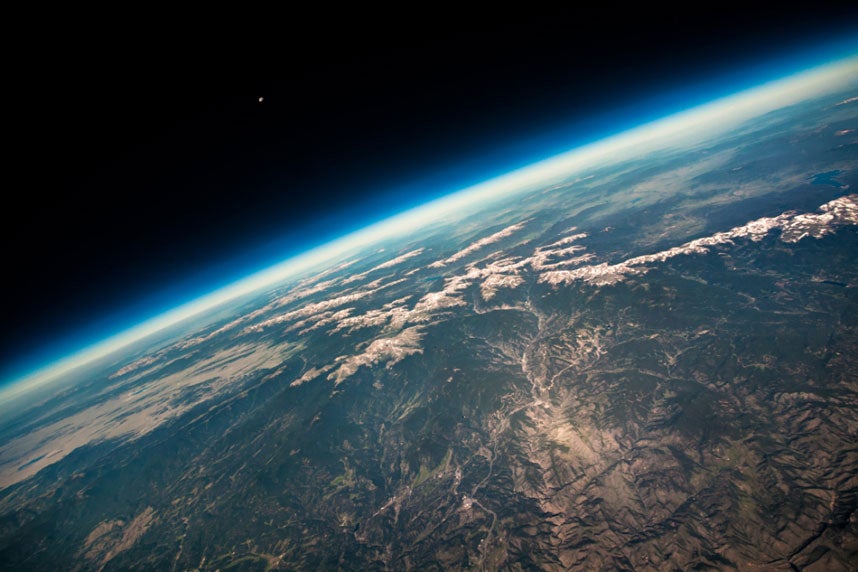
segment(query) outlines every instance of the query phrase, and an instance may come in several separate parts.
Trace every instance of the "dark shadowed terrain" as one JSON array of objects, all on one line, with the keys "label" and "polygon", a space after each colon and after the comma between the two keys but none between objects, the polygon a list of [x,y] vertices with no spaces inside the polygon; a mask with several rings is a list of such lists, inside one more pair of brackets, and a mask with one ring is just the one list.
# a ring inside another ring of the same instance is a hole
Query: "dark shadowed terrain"
[{"label": "dark shadowed terrain", "polygon": [[384,569],[585,570],[851,570],[858,559],[858,203],[858,84],[853,76],[847,86],[750,119],[725,132],[690,143],[612,156],[550,182],[459,211],[400,237],[344,256],[323,268],[235,302],[71,376],[0,416],[0,562],[4,570],[163,570]]}]

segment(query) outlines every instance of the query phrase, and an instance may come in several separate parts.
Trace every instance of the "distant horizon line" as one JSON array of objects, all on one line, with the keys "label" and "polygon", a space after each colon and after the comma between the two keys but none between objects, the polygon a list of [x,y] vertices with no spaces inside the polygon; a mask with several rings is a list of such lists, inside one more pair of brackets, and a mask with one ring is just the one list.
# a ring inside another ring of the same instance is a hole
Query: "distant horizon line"
[{"label": "distant horizon line", "polygon": [[[98,360],[106,358],[133,344],[239,298],[279,284],[297,275],[341,258],[354,251],[426,226],[445,214],[473,206],[483,201],[494,200],[524,192],[535,185],[568,176],[606,160],[617,160],[617,152],[650,152],[669,147],[675,143],[722,131],[760,114],[783,108],[813,96],[833,92],[839,84],[858,78],[858,55],[850,45],[850,52],[794,71],[780,78],[763,82],[758,85],[630,128],[433,199],[340,236],[183,303],[130,327],[22,374],[0,381],[0,400],[5,401],[20,397]],[[641,151],[642,143],[649,146]]]}]

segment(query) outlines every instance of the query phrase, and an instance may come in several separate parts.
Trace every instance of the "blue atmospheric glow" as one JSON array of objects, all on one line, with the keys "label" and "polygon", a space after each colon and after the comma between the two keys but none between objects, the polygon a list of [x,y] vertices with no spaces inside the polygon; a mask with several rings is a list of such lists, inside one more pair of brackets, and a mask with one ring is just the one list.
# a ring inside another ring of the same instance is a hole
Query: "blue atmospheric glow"
[{"label": "blue atmospheric glow", "polygon": [[130,302],[123,311],[105,316],[92,316],[87,323],[80,324],[73,335],[58,339],[46,332],[45,343],[14,363],[0,365],[0,389],[60,359],[128,329],[148,319],[189,302],[290,257],[312,249],[409,209],[563,152],[591,143],[659,118],[796,73],[858,53],[858,35],[844,38],[835,38],[811,47],[806,46],[782,51],[780,56],[762,61],[750,57],[727,70],[723,63],[713,76],[685,85],[671,85],[669,89],[663,88],[668,81],[653,80],[651,89],[643,95],[632,93],[619,108],[604,109],[585,119],[579,113],[571,119],[560,112],[554,125],[537,133],[520,133],[506,141],[488,144],[457,163],[432,173],[416,173],[410,180],[391,184],[388,190],[363,206],[346,213],[330,213],[288,235],[272,238],[242,256],[226,260],[202,273]]}]

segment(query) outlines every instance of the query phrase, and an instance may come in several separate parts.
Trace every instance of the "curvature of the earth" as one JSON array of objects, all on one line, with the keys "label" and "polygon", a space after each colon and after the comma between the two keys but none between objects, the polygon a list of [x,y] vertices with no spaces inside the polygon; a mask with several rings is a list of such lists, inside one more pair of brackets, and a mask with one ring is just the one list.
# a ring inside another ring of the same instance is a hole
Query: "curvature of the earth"
[{"label": "curvature of the earth", "polygon": [[751,119],[717,137],[617,158],[376,245],[306,277],[269,289],[93,367],[0,422],[0,568],[27,570],[144,568],[165,570],[376,569],[854,569],[858,555],[858,225],[858,78],[846,86]]}]

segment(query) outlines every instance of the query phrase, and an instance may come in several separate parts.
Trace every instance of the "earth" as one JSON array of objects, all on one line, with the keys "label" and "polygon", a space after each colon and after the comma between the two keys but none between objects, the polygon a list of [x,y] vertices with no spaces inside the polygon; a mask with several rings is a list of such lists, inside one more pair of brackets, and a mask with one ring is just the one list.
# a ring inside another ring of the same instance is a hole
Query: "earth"
[{"label": "earth", "polygon": [[855,570],[858,552],[858,196],[858,76],[853,66],[841,81],[755,113],[720,131],[614,154],[454,212],[227,303],[67,374],[0,415],[0,568],[7,570],[245,570],[306,569],[665,570],[670,569]]}]

